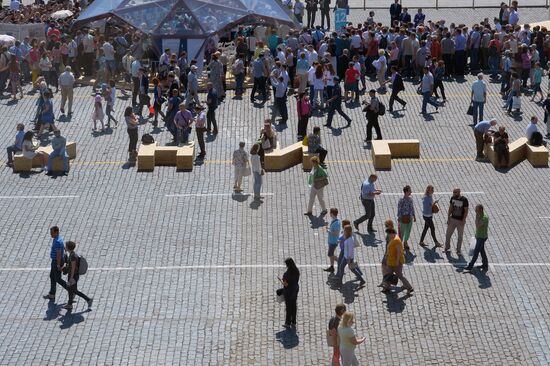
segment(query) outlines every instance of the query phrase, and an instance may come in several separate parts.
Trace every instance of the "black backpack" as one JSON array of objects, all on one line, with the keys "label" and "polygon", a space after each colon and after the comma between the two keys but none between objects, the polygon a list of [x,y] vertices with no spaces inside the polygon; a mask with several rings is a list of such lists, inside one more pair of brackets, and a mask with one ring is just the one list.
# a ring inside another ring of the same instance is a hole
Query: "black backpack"
[{"label": "black backpack", "polygon": [[147,133],[143,135],[141,141],[143,142],[141,143],[146,145],[154,143],[155,141],[152,135],[151,135]]},{"label": "black backpack", "polygon": [[541,146],[543,141],[543,137],[541,133],[537,131],[535,133],[534,131],[529,142],[530,145],[533,146]]},{"label": "black backpack", "polygon": [[383,116],[385,114],[386,110],[386,109],[385,105],[380,102],[379,103],[378,112],[378,116]]}]

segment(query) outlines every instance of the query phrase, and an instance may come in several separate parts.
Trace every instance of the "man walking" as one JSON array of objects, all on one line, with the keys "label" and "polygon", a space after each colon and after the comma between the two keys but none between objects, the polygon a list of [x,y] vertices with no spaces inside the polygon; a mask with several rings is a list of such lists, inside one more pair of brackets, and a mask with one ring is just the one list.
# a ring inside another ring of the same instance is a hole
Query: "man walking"
[{"label": "man walking", "polygon": [[342,109],[342,91],[340,85],[340,79],[338,76],[334,76],[333,81],[334,79],[334,84],[332,97],[326,101],[329,107],[327,122],[325,125],[326,127],[331,128],[333,118],[336,111],[347,121],[348,127],[351,123],[351,119]]},{"label": "man walking", "polygon": [[459,188],[455,188],[453,191],[453,195],[450,200],[447,223],[446,238],[444,249],[445,253],[450,253],[450,240],[456,228],[458,231],[457,246],[456,253],[461,256],[461,250],[465,223],[468,215],[468,201],[466,197],[462,196]]},{"label": "man walking", "polygon": [[380,103],[376,95],[376,90],[372,88],[369,92],[370,99],[368,103],[365,100],[364,104],[367,104],[365,108],[367,121],[366,132],[366,137],[365,142],[370,143],[372,139],[372,130],[373,126],[377,135],[377,140],[382,140],[382,136],[378,120],[380,107]]},{"label": "man walking", "polygon": [[330,217],[331,221],[326,228],[328,233],[328,255],[330,262],[330,266],[323,271],[334,273],[334,264],[336,257],[334,254],[336,249],[338,245],[338,239],[340,234],[341,228],[341,223],[337,216],[338,216],[338,209],[332,207],[329,212]]},{"label": "man walking", "polygon": [[398,71],[396,66],[391,66],[391,73],[392,91],[390,96],[389,105],[389,112],[393,112],[394,101],[400,102],[404,109],[407,103],[397,95],[401,92],[405,90],[404,82],[402,77]]},{"label": "man walking", "polygon": [[475,223],[476,227],[475,237],[476,243],[473,256],[469,264],[463,269],[468,271],[472,270],[474,265],[480,253],[481,254],[482,260],[482,265],[479,267],[484,271],[488,271],[488,261],[484,247],[486,242],[488,238],[488,229],[489,219],[488,215],[484,212],[484,205],[478,204],[475,209],[476,215]]},{"label": "man walking", "polygon": [[422,109],[421,114],[426,115],[427,113],[426,107],[429,104],[433,105],[436,109],[437,112],[439,105],[432,99],[432,95],[434,87],[434,80],[433,76],[429,71],[427,67],[424,67],[423,70],[424,75],[421,82],[421,90],[423,98],[422,101]]},{"label": "man walking", "polygon": [[53,175],[53,162],[56,157],[61,157],[63,160],[63,173],[66,174],[69,172],[69,157],[66,152],[66,139],[61,136],[59,128],[58,130],[54,130],[54,137],[51,142],[52,147],[53,151],[49,154],[48,158],[47,175]]},{"label": "man walking", "polygon": [[50,252],[51,265],[50,274],[50,290],[48,294],[43,296],[44,299],[55,300],[56,288],[56,284],[58,284],[68,291],[67,283],[62,279],[62,272],[64,257],[64,241],[60,234],[59,229],[56,225],[50,228],[50,234],[53,239]]},{"label": "man walking", "polygon": [[[215,112],[218,106],[218,95],[217,90],[214,89],[212,83],[208,81],[207,86],[207,100],[206,105],[207,103],[208,108],[206,116],[207,124],[207,133],[213,132],[213,134],[218,134],[218,128],[216,119]],[[213,130],[211,129],[213,125]]]},{"label": "man walking", "polygon": [[73,95],[73,91],[75,80],[72,70],[71,66],[66,66],[65,71],[60,75],[58,80],[58,84],[61,90],[61,103],[60,110],[62,114],[65,114],[65,110],[64,110],[67,99],[68,101],[68,115],[70,116],[72,115]]},{"label": "man walking", "polygon": [[473,124],[476,125],[478,121],[484,120],[483,119],[484,105],[486,101],[487,93],[487,86],[483,78],[483,73],[479,73],[477,76],[478,80],[475,81],[472,85],[471,95],[471,99],[473,107]]},{"label": "man walking", "polygon": [[474,133],[476,144],[477,155],[476,156],[476,160],[484,160],[484,150],[485,140],[485,136],[493,133],[489,128],[496,126],[497,122],[496,119],[492,119],[489,121],[482,121],[475,125],[474,129]]},{"label": "man walking", "polygon": [[364,221],[368,220],[368,227],[367,229],[369,233],[377,232],[372,226],[375,215],[375,201],[374,203],[375,196],[380,195],[382,191],[378,189],[376,189],[374,184],[377,180],[377,174],[372,174],[362,183],[361,188],[360,198],[365,211],[365,215],[354,221],[353,224],[356,230],[359,230],[359,225]]}]

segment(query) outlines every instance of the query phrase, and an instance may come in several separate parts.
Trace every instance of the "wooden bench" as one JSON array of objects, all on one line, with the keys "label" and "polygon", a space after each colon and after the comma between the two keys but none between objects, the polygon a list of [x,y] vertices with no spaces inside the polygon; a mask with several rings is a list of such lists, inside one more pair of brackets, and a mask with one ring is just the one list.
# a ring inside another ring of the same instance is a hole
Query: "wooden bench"
[{"label": "wooden bench", "polygon": [[155,166],[176,166],[177,170],[184,170],[191,171],[193,168],[193,164],[195,148],[194,140],[186,144],[179,146],[158,146],[157,142],[150,144],[141,144],[138,150],[137,163],[137,167],[138,171],[153,171]]},{"label": "wooden bench", "polygon": [[[527,137],[522,137],[508,144],[509,154],[509,165],[506,167],[511,167],[527,158]],[[488,158],[495,168],[502,167],[498,163],[496,153],[492,144],[487,144],[486,149],[486,154]]]},{"label": "wooden bench", "polygon": [[277,143],[277,148],[276,148],[265,154],[265,158],[264,163],[266,171],[281,171],[296,165],[300,164],[302,161],[302,142],[298,142],[281,149],[279,143]]},{"label": "wooden bench", "polygon": [[527,144],[526,147],[526,153],[527,159],[533,167],[548,167],[549,150],[544,146],[534,146]]},{"label": "wooden bench", "polygon": [[391,169],[391,158],[420,158],[420,144],[419,140],[411,139],[408,140],[376,140],[372,141],[372,147],[371,152],[374,166],[376,170],[387,169]]},{"label": "wooden bench", "polygon": [[[21,152],[14,155],[13,166],[13,172],[30,172],[34,168],[42,166],[42,161],[40,156],[36,155],[32,160],[24,157]],[[70,160],[76,158],[76,142],[66,142],[66,152]],[[52,171],[57,172],[63,172],[64,170],[63,157],[56,157],[53,162],[52,167]],[[40,152],[44,152],[48,155],[54,151],[51,145],[49,145],[44,147],[40,147],[35,151]]]},{"label": "wooden bench", "polygon": [[308,147],[304,144],[302,147],[303,152],[302,153],[302,166],[303,170],[308,172],[311,171],[312,167],[311,158],[314,156],[319,156],[319,154],[317,153],[311,153],[308,151]]}]

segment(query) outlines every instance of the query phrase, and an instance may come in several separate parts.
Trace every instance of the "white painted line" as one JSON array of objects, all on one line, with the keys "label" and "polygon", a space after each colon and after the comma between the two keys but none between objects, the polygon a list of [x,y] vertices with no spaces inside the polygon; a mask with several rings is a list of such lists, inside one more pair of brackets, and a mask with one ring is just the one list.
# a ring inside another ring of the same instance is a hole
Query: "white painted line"
[{"label": "white painted line", "polygon": [[[208,193],[186,194],[168,194],[164,196],[166,197],[214,197],[235,196],[251,196],[254,194],[252,193],[246,193],[243,192],[239,193]],[[261,196],[272,196],[275,194],[273,193],[261,193]]]},{"label": "white painted line", "polygon": [[[484,192],[481,191],[477,192],[461,192],[462,195],[483,195],[486,193]],[[402,192],[398,193],[392,193],[394,192],[388,193],[382,192],[381,195],[392,196],[402,196],[403,194]],[[436,196],[443,195],[451,195],[454,193],[452,192],[436,192],[434,193]],[[426,193],[422,192],[414,192],[416,193],[412,193],[412,195],[423,195]]]},{"label": "white painted line", "polygon": [[[207,269],[241,269],[276,268],[286,268],[285,264],[253,264],[233,265],[230,264],[226,265],[199,265],[177,266],[158,266],[136,267],[105,267],[89,268],[88,271],[136,271],[169,270],[184,270]],[[550,267],[550,263],[538,262],[533,263],[523,262],[515,263],[490,263],[491,266],[500,267]],[[437,263],[410,263],[405,265],[409,267],[452,267],[466,265],[468,262],[458,262],[454,263],[446,262],[441,262]],[[14,268],[0,268],[0,272],[39,272],[50,271],[50,268],[43,267],[43,268],[16,267]],[[300,268],[325,268],[327,264],[296,264]],[[381,263],[360,263],[359,267],[379,267]]]},{"label": "white painted line", "polygon": [[550,219],[550,216],[542,216],[540,217],[538,218],[540,219]]},{"label": "white painted line", "polygon": [[79,198],[79,196],[65,195],[61,195],[59,196],[0,196],[0,199],[64,199]]}]

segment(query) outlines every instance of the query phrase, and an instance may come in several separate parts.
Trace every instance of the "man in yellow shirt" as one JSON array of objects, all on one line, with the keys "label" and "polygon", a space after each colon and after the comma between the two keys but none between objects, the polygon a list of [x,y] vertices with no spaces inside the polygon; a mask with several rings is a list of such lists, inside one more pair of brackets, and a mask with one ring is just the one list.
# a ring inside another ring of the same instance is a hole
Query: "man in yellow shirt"
[{"label": "man in yellow shirt", "polygon": [[[403,287],[407,291],[407,295],[411,294],[414,290],[413,288],[406,278],[404,277],[402,272],[405,261],[404,252],[404,248],[400,238],[398,237],[395,228],[390,228],[385,231],[389,236],[390,241],[388,245],[387,252],[387,257],[386,262],[387,266],[391,269],[402,283]],[[382,291],[389,294],[390,290],[389,286],[385,286]]]}]

